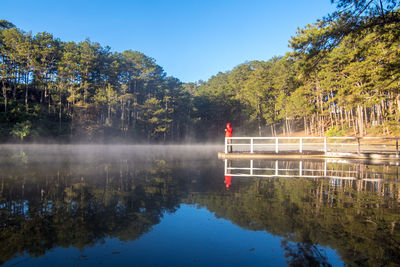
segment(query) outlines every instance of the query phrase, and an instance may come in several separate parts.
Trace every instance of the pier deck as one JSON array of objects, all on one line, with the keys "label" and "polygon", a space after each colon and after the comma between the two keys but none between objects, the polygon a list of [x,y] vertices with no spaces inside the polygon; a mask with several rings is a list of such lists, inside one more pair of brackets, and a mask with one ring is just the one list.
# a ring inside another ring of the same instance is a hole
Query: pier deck
[{"label": "pier deck", "polygon": [[398,141],[399,137],[225,137],[225,152],[218,152],[218,158],[223,159],[266,159],[270,158],[295,159],[337,158],[347,158],[373,160],[396,160],[400,162]]}]

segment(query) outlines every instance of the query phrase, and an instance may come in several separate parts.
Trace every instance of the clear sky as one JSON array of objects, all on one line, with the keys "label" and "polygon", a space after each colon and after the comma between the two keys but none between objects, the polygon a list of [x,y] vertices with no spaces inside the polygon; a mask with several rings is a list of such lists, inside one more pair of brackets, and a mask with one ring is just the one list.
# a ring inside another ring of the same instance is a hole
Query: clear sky
[{"label": "clear sky", "polygon": [[289,50],[288,41],[296,32],[297,28],[310,24],[326,15],[334,9],[329,0],[184,0],[35,0],[0,0],[0,19],[5,19],[15,24],[18,28],[34,33],[46,31],[63,41],[82,41],[87,38],[104,46],[110,46],[112,51],[137,50],[155,59],[158,65],[162,66],[167,74],[178,78],[185,83],[208,79],[219,72],[225,72],[246,61],[255,60],[267,60],[275,56],[283,55]]}]

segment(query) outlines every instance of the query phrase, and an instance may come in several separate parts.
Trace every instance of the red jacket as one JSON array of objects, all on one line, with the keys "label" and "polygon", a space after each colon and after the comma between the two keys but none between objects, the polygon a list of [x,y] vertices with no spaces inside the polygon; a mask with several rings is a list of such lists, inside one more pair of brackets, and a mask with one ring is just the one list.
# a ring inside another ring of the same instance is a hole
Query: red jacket
[{"label": "red jacket", "polygon": [[228,191],[232,183],[231,180],[231,176],[230,175],[226,175],[225,178],[225,182],[226,188]]},{"label": "red jacket", "polygon": [[225,132],[225,137],[232,137],[233,129],[234,128],[232,128],[230,123],[227,123],[225,131],[226,133]]}]

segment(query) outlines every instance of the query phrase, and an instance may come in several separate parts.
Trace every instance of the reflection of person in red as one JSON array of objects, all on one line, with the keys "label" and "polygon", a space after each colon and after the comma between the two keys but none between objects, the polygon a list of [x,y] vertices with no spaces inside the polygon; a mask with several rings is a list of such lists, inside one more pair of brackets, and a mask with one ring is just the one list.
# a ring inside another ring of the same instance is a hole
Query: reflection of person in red
[{"label": "reflection of person in red", "polygon": [[[231,123],[227,123],[226,126],[225,133],[225,137],[232,137],[233,132],[233,128],[231,127]],[[229,146],[228,147],[228,151],[231,152],[232,152],[232,141],[230,138],[228,141]]]},{"label": "reflection of person in red", "polygon": [[229,175],[225,175],[225,180],[226,190],[230,190],[229,189],[231,185],[231,176]]}]

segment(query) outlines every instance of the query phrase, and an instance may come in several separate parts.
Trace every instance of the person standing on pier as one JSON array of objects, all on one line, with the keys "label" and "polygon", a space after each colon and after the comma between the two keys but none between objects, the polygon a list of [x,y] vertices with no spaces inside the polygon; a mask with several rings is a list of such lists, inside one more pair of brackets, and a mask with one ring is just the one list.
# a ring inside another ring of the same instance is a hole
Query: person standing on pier
[{"label": "person standing on pier", "polygon": [[[227,123],[226,126],[225,133],[225,137],[232,137],[233,132],[233,128],[231,127],[231,123]],[[232,151],[232,141],[230,138],[228,141],[228,152],[231,153]]]}]

